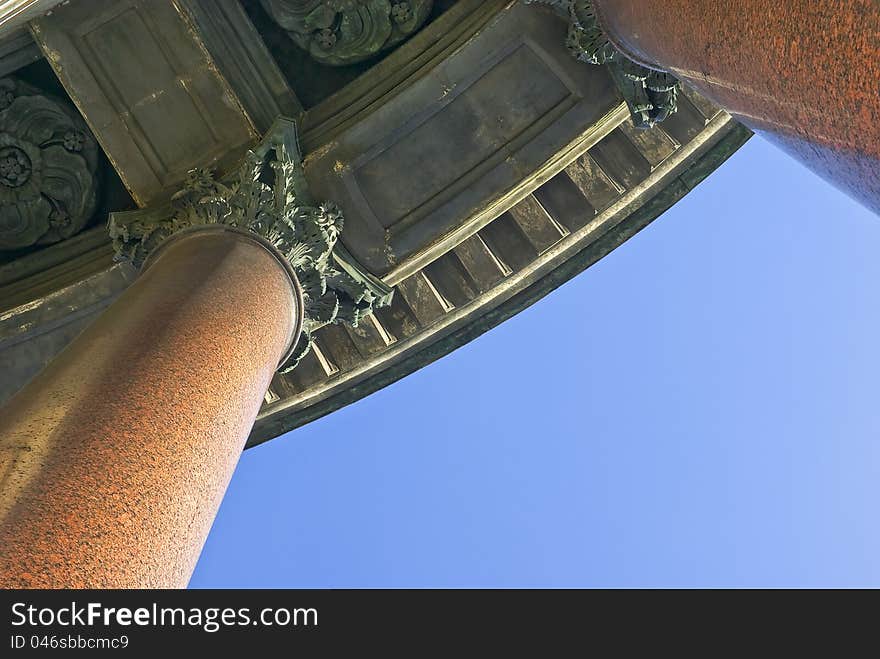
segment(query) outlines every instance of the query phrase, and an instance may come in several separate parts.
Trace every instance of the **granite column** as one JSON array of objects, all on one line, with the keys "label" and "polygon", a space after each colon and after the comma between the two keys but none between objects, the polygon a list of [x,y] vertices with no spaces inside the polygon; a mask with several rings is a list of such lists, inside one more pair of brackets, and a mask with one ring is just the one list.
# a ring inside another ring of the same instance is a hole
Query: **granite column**
[{"label": "granite column", "polygon": [[269,243],[250,233],[215,225],[182,232],[166,240],[149,258],[141,275],[105,313],[2,409],[0,428],[0,587],[185,587],[276,368],[300,333],[303,299],[295,273]]},{"label": "granite column", "polygon": [[601,24],[613,45],[633,60],[650,67],[668,71],[727,110],[746,125],[765,134],[797,158],[875,211],[880,213],[880,6],[875,0],[735,0],[592,0]]}]

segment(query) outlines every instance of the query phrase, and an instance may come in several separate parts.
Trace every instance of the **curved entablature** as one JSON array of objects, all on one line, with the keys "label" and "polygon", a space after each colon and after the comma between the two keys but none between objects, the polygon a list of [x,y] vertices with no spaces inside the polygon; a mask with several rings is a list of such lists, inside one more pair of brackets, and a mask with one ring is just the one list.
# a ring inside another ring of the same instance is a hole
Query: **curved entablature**
[{"label": "curved entablature", "polygon": [[250,447],[331,412],[393,382],[463,345],[536,301],[607,254],[658,217],[719,166],[751,136],[750,132],[698,97],[687,93],[681,100],[681,112],[662,129],[637,130],[627,118],[593,146],[573,159],[561,172],[533,190],[524,199],[429,264],[397,283],[393,305],[379,311],[357,331],[337,326],[316,332],[314,352],[292,374],[276,376],[251,436]]},{"label": "curved entablature", "polygon": [[[341,407],[440,357],[527,306],[622,243],[678,200],[744,142],[750,134],[699,96],[684,91],[678,98],[678,111],[647,131],[637,129],[607,67],[579,63],[566,48],[567,23],[550,9],[513,0],[459,0],[430,23],[359,78],[316,106],[303,110],[238,1],[174,0],[185,12],[158,11],[140,24],[119,17],[142,16],[141,0],[92,0],[63,6],[38,23],[37,40],[57,56],[72,58],[58,74],[143,210],[114,215],[112,226],[123,247],[149,242],[148,232],[131,231],[139,223],[204,224],[207,210],[227,209],[212,218],[237,227],[243,220],[241,191],[267,191],[275,204],[280,197],[256,165],[273,159],[272,122],[280,115],[297,116],[304,158],[302,171],[290,146],[293,195],[320,228],[337,230],[335,211],[316,202],[322,199],[337,205],[346,225],[326,264],[365,295],[343,293],[379,308],[355,326],[316,323],[311,334],[315,347],[293,371],[275,376],[250,440],[252,446]],[[97,227],[0,269],[0,402],[14,392],[131,282],[131,270],[112,262],[113,250],[105,227]],[[103,71],[83,60],[77,21],[87,22],[100,35],[141,29],[141,44],[173,35],[196,35],[201,44],[184,67],[149,82],[170,87],[177,74],[199,77],[203,84],[181,95],[110,95]],[[212,98],[228,99],[223,107],[212,106],[157,135],[142,133],[135,119],[185,106],[187,113]],[[219,176],[185,178],[192,166],[214,169]],[[110,112],[119,114],[100,126],[93,113]],[[246,172],[238,164],[249,148],[254,152]]]}]

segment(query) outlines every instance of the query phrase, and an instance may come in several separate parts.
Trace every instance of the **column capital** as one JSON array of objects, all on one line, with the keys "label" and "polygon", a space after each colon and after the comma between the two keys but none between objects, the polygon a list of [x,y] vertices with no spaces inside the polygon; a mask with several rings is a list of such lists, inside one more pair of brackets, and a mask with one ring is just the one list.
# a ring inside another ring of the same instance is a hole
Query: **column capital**
[{"label": "column capital", "polygon": [[390,304],[393,290],[359,266],[339,242],[344,220],[341,210],[332,202],[317,203],[310,195],[303,170],[295,121],[280,117],[260,143],[247,153],[241,166],[229,176],[218,178],[208,169],[191,170],[182,190],[173,195],[167,204],[137,211],[110,213],[109,230],[118,259],[141,269],[154,252],[172,236],[202,228],[222,226],[253,235],[289,267],[301,287],[304,305],[302,331],[278,370],[289,373],[311,349],[311,333],[325,325],[344,322],[354,327],[375,308]]},{"label": "column capital", "polygon": [[680,85],[679,81],[669,73],[651,68],[633,60],[614,45],[602,27],[599,13],[591,0],[524,0],[526,4],[542,4],[549,5],[569,21],[569,26],[566,45],[578,60],[595,65],[606,65],[630,110],[634,126],[643,129],[650,128],[677,111],[677,96]]}]

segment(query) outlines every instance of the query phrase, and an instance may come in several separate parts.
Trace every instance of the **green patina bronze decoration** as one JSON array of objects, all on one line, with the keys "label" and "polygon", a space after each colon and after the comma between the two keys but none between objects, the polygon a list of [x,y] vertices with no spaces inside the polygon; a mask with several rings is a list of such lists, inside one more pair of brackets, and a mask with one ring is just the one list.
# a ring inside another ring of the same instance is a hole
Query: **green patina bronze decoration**
[{"label": "green patina bronze decoration", "polygon": [[677,111],[677,96],[680,85],[679,81],[668,73],[647,68],[629,59],[612,45],[599,24],[597,16],[590,0],[524,0],[528,4],[536,3],[550,5],[569,20],[567,46],[579,60],[596,65],[606,65],[630,110],[634,124],[637,128],[648,129]]},{"label": "green patina bronze decoration", "polygon": [[433,0],[260,0],[263,6],[274,21],[284,29],[297,44],[319,62],[331,65],[347,65],[370,58],[382,50],[395,46],[418,30],[426,20],[432,8]]},{"label": "green patina bronze decoration", "polygon": [[110,214],[109,229],[118,258],[140,268],[146,259],[165,239],[182,230],[219,224],[251,232],[271,243],[293,268],[303,289],[305,306],[303,331],[290,359],[280,368],[282,372],[290,372],[310,349],[312,332],[329,323],[346,323],[354,327],[375,308],[390,304],[393,290],[359,267],[337,241],[343,226],[343,216],[338,207],[331,202],[317,203],[310,196],[304,175],[294,121],[279,119],[258,147],[248,153],[241,167],[231,176],[219,180],[203,168],[191,171],[184,188],[173,196],[169,204],[161,208]]},{"label": "green patina bronze decoration", "polygon": [[93,137],[73,108],[59,100],[43,95],[39,90],[14,78],[0,79],[0,249],[17,249],[33,245],[58,242],[75,234],[91,219],[96,208],[98,187],[98,147]]}]

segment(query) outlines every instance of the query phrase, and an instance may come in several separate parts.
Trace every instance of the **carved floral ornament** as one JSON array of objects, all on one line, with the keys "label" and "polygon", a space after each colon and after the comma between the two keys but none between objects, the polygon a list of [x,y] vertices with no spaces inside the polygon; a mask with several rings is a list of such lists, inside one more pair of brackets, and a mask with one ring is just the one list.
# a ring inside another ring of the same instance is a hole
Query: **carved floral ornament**
[{"label": "carved floral ornament", "polygon": [[612,45],[600,26],[595,10],[590,0],[525,0],[526,4],[544,4],[552,7],[569,21],[567,45],[577,59],[595,65],[606,65],[629,108],[636,128],[648,129],[677,111],[677,96],[681,83],[669,73],[649,69],[629,59]]},{"label": "carved floral ornament", "polygon": [[96,142],[75,110],[62,101],[44,95],[37,89],[13,78],[0,79],[0,249],[17,249],[32,245],[57,242],[75,234],[90,220],[96,208],[98,187],[97,175],[98,149]]},{"label": "carved floral ornament", "polygon": [[263,6],[274,21],[285,30],[297,45],[309,52],[312,57],[323,64],[344,65],[355,63],[369,58],[382,50],[393,47],[413,34],[423,25],[431,11],[434,0],[260,0]]},{"label": "carved floral ornament", "polygon": [[334,203],[316,203],[308,191],[296,138],[296,126],[292,120],[279,119],[258,147],[248,153],[242,165],[233,175],[219,180],[209,171],[201,169],[191,171],[183,189],[174,195],[168,207],[111,214],[109,228],[118,259],[139,267],[162,242],[177,232],[202,226],[223,225],[250,232],[269,242],[292,267],[303,290],[305,312],[302,332],[289,358],[280,368],[281,372],[291,371],[311,348],[313,332],[324,325],[345,323],[354,327],[375,308],[390,304],[393,290],[358,266],[338,241],[344,222],[341,211]]}]

